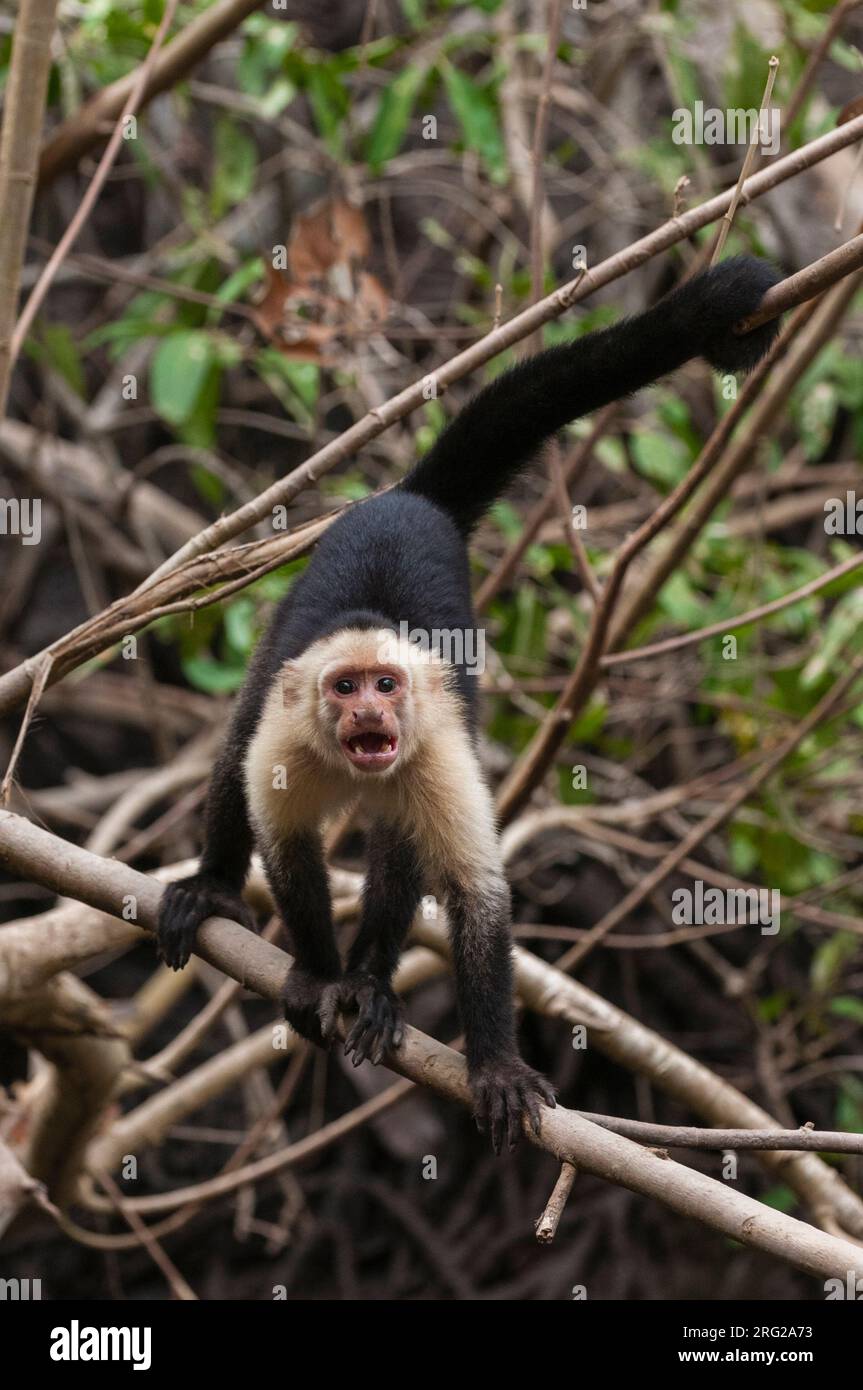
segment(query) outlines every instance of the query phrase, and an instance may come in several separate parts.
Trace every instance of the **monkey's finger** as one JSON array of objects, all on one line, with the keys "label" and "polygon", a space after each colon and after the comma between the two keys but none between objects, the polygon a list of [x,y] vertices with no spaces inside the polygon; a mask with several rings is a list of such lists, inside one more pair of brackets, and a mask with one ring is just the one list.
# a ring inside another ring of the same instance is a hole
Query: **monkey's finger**
[{"label": "monkey's finger", "polygon": [[209,904],[192,893],[182,893],[172,915],[171,929],[166,933],[166,961],[175,970],[180,970],[187,964],[194,946],[198,926],[210,913]]},{"label": "monkey's finger", "polygon": [[527,1114],[532,1129],[535,1135],[539,1135],[541,1124],[539,1101],[537,1093],[529,1083],[523,1090],[523,1107]]},{"label": "monkey's finger", "polygon": [[382,1011],[383,1016],[378,1035],[378,1042],[373,1051],[371,1059],[374,1065],[379,1065],[387,1051],[398,1046],[404,1036],[404,1027],[398,1007],[392,1001],[388,1001],[386,1009]]},{"label": "monkey's finger", "polygon": [[362,1019],[358,1025],[360,1030],[357,1039],[352,1048],[352,1062],[355,1067],[359,1066],[367,1057],[375,1037],[374,1027],[367,1020]]},{"label": "monkey's finger", "polygon": [[557,1105],[555,1088],[543,1076],[537,1075],[534,1085],[545,1104],[552,1108],[556,1108]]},{"label": "monkey's finger", "polygon": [[524,1111],[523,1105],[516,1087],[506,1093],[507,1119],[507,1138],[509,1151],[512,1152],[516,1147],[521,1137],[521,1124]]},{"label": "monkey's finger", "polygon": [[396,1020],[393,1003],[387,996],[382,994],[378,998],[375,1004],[375,1020],[371,1045],[370,1055],[373,1065],[379,1065],[385,1052],[391,1044]]},{"label": "monkey's finger", "polygon": [[507,1125],[505,1091],[501,1088],[493,1091],[491,1097],[490,1116],[492,1136],[492,1145],[496,1156],[501,1154]]},{"label": "monkey's finger", "polygon": [[379,1065],[392,1036],[392,1017],[386,1001],[378,1002],[375,1011],[376,1019],[371,1031],[369,1055],[373,1065]]},{"label": "monkey's finger", "polygon": [[334,1039],[339,1015],[339,999],[337,986],[328,986],[322,991],[317,1010],[321,1033],[324,1040],[330,1044]]},{"label": "monkey's finger", "polygon": [[185,932],[182,917],[178,922],[176,915],[170,926],[163,929],[159,938],[159,953],[165,965],[172,970],[179,970],[187,963],[189,953],[185,946]]},{"label": "monkey's finger", "polygon": [[360,1041],[364,1034],[367,1026],[367,1020],[362,1009],[348,1034],[345,1043],[344,1051],[346,1056],[353,1051],[359,1045]]}]

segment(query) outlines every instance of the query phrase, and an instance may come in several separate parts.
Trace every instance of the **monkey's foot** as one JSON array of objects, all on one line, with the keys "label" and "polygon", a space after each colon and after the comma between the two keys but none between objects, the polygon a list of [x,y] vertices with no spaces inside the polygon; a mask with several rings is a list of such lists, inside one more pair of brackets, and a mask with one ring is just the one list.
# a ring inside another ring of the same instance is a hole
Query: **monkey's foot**
[{"label": "monkey's foot", "polygon": [[525,1064],[519,1056],[515,1055],[472,1069],[470,1076],[470,1085],[474,1103],[474,1115],[480,1132],[490,1132],[495,1153],[500,1155],[505,1137],[511,1152],[522,1135],[524,1118],[528,1120],[535,1134],[540,1132],[540,1103],[552,1107],[556,1105],[554,1088],[543,1077]]},{"label": "monkey's foot", "polygon": [[199,873],[167,885],[160,903],[158,924],[155,931],[157,956],[171,969],[180,970],[186,965],[193,949],[198,928],[208,917],[217,916],[236,921],[254,932],[257,928],[253,914],[232,885],[226,884],[208,875]]},{"label": "monkey's foot", "polygon": [[389,984],[368,972],[351,972],[325,992],[320,1011],[321,1025],[325,1037],[334,1038],[339,1012],[357,1012],[357,1017],[345,1041],[345,1055],[352,1055],[352,1064],[357,1066],[368,1057],[374,1064],[378,1064],[387,1050],[400,1044],[404,1031],[402,1006]]},{"label": "monkey's foot", "polygon": [[317,1046],[325,1049],[329,1046],[332,1039],[323,1029],[322,1020],[329,1015],[328,1001],[333,991],[338,990],[341,982],[319,977],[295,964],[288,973],[282,992],[282,999],[285,1017],[297,1033]]}]

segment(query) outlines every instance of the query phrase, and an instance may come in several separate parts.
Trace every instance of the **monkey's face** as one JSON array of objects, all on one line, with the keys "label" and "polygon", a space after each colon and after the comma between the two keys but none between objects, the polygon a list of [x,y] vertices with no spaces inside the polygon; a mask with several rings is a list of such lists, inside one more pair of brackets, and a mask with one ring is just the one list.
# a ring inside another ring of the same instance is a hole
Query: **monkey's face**
[{"label": "monkey's face", "polygon": [[336,667],[324,673],[321,693],[331,725],[342,755],[351,767],[364,774],[380,774],[392,768],[400,756],[410,700],[410,674],[401,667],[390,664],[365,668],[352,665]]}]

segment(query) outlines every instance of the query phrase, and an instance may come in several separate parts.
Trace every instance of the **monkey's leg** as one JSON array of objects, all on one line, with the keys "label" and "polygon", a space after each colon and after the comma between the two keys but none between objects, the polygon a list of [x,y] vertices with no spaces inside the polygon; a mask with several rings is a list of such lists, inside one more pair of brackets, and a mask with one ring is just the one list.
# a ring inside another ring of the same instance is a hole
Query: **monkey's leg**
[{"label": "monkey's leg", "polygon": [[485,873],[476,882],[449,881],[447,900],[459,1010],[466,1034],[466,1053],[476,1121],[482,1132],[490,1131],[495,1153],[500,1153],[505,1137],[511,1150],[521,1135],[523,1118],[527,1116],[535,1132],[539,1130],[539,1102],[555,1105],[553,1087],[519,1057],[515,1030],[509,888],[501,873],[495,870]]},{"label": "monkey's leg", "polygon": [[315,830],[297,831],[263,850],[265,870],[275,900],[289,936],[295,962],[287,977],[283,992],[284,1015],[298,1033],[320,1046],[328,1045],[321,1027],[322,1007],[329,987],[341,978],[341,964],[334,937],[329,886],[319,835]]},{"label": "monkey's leg", "polygon": [[205,816],[205,841],[198,872],[167,886],[161,900],[156,934],[158,955],[169,967],[180,970],[188,963],[199,925],[210,916],[220,916],[238,921],[251,930],[256,930],[254,917],[241,895],[251,857],[252,841],[242,770],[242,751],[238,740],[230,736],[215,766],[208,793]]},{"label": "monkey's leg", "polygon": [[330,1014],[324,1021],[324,1032],[333,1035],[340,1010],[356,1010],[357,1016],[345,1043],[345,1055],[352,1054],[353,1065],[358,1065],[368,1056],[376,1065],[391,1046],[398,1046],[403,1035],[402,1007],[390,984],[406,934],[422,896],[422,871],[414,844],[395,825],[382,821],[372,827],[368,842],[368,865],[359,930],[348,955],[346,976],[332,996]]}]

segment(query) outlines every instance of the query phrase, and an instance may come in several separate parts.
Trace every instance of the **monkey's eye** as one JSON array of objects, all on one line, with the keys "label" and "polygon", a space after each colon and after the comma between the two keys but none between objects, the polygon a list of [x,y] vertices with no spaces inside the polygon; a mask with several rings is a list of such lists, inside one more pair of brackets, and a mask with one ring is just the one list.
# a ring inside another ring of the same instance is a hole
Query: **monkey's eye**
[{"label": "monkey's eye", "polygon": [[397,688],[397,681],[392,676],[387,676],[379,679],[376,683],[376,689],[382,693],[393,693]]},{"label": "monkey's eye", "polygon": [[333,689],[338,694],[344,696],[350,695],[356,691],[357,687],[355,682],[348,678],[342,678],[335,682]]}]

